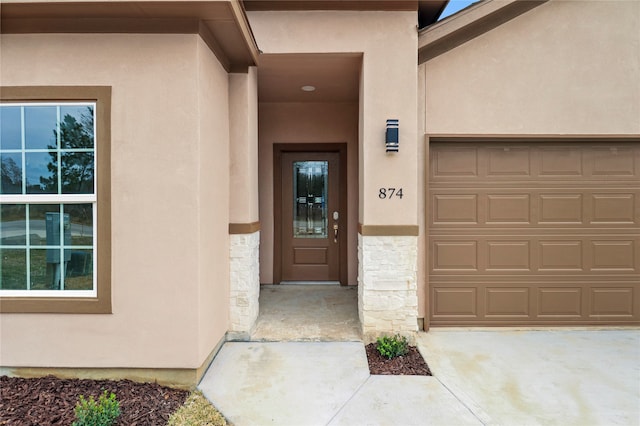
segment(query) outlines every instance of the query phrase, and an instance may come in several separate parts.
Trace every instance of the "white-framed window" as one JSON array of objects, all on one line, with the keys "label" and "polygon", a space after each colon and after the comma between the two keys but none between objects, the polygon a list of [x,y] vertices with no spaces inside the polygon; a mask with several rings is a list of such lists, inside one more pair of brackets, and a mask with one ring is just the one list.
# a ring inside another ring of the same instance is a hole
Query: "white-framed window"
[{"label": "white-framed window", "polygon": [[97,157],[96,102],[64,101],[30,102],[5,102],[0,105],[0,162],[1,166],[0,195],[0,297],[97,297],[96,261],[97,257]]}]

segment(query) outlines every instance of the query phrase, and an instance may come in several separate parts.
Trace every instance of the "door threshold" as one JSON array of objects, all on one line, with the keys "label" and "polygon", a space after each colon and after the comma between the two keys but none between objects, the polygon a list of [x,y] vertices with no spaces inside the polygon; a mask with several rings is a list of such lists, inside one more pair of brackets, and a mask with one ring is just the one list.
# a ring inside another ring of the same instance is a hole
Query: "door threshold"
[{"label": "door threshold", "polygon": [[280,285],[336,285],[340,285],[340,281],[282,281],[281,280]]}]

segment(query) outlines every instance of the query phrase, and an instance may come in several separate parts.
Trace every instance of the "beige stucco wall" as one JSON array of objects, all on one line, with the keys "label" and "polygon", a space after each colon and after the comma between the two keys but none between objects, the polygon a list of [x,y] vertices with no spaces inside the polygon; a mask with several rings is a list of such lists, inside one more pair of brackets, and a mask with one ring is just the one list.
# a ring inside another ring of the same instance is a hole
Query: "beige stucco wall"
[{"label": "beige stucco wall", "polygon": [[[640,135],[640,1],[560,1],[552,0],[450,51],[419,66],[420,90],[420,194],[424,194],[426,185],[424,165],[428,157],[422,134],[467,135]],[[426,272],[424,231],[419,243],[419,289],[424,290]],[[425,225],[425,205],[423,197],[420,202],[420,224]],[[419,316],[424,316],[424,293],[421,297]]]},{"label": "beige stucco wall", "polygon": [[273,197],[274,193],[273,176],[273,143],[347,143],[348,215],[347,221],[349,270],[349,284],[356,285],[357,257],[358,157],[358,105],[354,103],[261,103],[259,107],[259,132],[260,136],[259,151],[260,164],[259,171],[259,194],[261,227],[260,256],[260,283],[273,283],[273,218],[274,212]]},{"label": "beige stucco wall", "polygon": [[427,133],[534,134],[640,134],[640,1],[588,1],[580,2],[552,0],[479,37],[423,64],[426,69],[426,129]]},{"label": "beige stucco wall", "polygon": [[[416,86],[417,78],[417,16],[415,12],[349,12],[315,11],[311,12],[249,12],[248,16],[259,47],[265,53],[316,53],[363,52],[361,91],[360,95],[359,170],[361,178],[359,184],[359,222],[365,225],[417,225],[417,195],[414,190],[417,184],[416,144],[417,96]],[[400,119],[401,152],[392,156],[385,153],[384,138],[386,120],[392,118]],[[378,198],[379,187],[405,187],[404,199],[392,202]]]},{"label": "beige stucco wall", "polygon": [[1,85],[112,85],[112,183],[112,279],[113,313],[108,315],[86,315],[4,314],[0,316],[0,366],[194,368],[199,366],[226,332],[228,313],[228,144],[227,75],[197,35],[3,35],[0,47],[2,52]]},{"label": "beige stucco wall", "polygon": [[230,139],[230,223],[253,223],[259,221],[258,208],[258,98],[257,77],[258,71],[256,67],[250,67],[247,73],[234,73],[229,75]]},{"label": "beige stucco wall", "polygon": [[[199,152],[197,156],[199,173],[197,201],[199,205],[197,210],[198,222],[197,236],[199,243],[198,264],[199,270],[197,299],[198,303],[198,358],[200,365],[224,336],[228,329],[229,319],[229,235],[228,231],[229,215],[230,191],[230,138],[229,79],[228,75],[215,56],[201,38],[197,37],[198,79],[198,101],[199,109],[197,113],[200,129]],[[237,117],[247,117],[248,113],[237,112]]]}]

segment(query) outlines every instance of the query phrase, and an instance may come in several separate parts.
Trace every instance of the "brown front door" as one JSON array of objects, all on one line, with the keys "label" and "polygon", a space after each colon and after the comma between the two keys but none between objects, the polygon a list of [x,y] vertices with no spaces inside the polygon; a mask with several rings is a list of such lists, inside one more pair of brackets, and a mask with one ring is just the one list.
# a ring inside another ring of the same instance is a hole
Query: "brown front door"
[{"label": "brown front door", "polygon": [[340,154],[336,152],[286,152],[281,155],[281,214],[282,250],[281,254],[282,268],[282,281],[340,281],[340,247],[342,224],[347,221],[340,208],[340,169]]}]

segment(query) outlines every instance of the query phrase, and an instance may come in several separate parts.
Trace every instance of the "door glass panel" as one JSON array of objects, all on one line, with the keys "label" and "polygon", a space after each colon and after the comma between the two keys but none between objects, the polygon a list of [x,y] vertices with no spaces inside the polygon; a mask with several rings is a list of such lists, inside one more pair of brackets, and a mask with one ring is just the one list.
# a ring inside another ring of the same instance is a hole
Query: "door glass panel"
[{"label": "door glass panel", "polygon": [[293,234],[294,238],[327,238],[327,199],[328,177],[328,161],[295,161],[293,165]]}]

